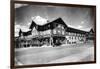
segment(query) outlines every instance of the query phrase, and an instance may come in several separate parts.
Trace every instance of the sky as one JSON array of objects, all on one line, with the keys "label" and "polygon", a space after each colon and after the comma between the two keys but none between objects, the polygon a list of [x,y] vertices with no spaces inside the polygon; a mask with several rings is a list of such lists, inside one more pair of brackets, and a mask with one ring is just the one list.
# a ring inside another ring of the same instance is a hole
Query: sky
[{"label": "sky", "polygon": [[41,17],[41,18],[49,20],[50,22],[60,17],[61,17],[66,24],[67,25],[70,27],[71,27],[82,30],[87,31],[88,31],[92,28],[93,28],[94,21],[94,17],[93,17],[91,8],[87,8],[73,7],[58,6],[46,5],[48,6],[42,5],[43,6],[39,5],[35,5],[21,4],[17,4],[19,3],[15,4],[15,30],[16,34],[15,32],[16,35],[21,27],[22,28],[27,31],[28,30],[30,25],[32,21],[32,17],[33,18],[37,16]]}]

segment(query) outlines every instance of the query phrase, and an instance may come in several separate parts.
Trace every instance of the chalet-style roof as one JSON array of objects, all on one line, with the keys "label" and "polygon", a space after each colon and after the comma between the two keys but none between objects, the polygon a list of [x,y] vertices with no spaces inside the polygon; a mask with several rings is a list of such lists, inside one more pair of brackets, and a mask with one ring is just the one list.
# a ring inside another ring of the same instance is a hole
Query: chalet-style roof
[{"label": "chalet-style roof", "polygon": [[69,27],[68,27],[66,31],[68,32],[77,33],[86,34],[88,32],[80,30]]},{"label": "chalet-style roof", "polygon": [[44,31],[50,29],[54,29],[55,28],[60,24],[64,26],[65,29],[67,26],[61,18],[59,18],[55,20],[44,25],[37,25],[33,20],[31,26],[28,28],[33,29],[34,27],[39,31]]},{"label": "chalet-style roof", "polygon": [[20,37],[22,32],[23,36],[27,36],[32,34],[32,31],[34,27],[35,27],[37,31],[45,31],[49,29],[53,29],[57,27],[60,23],[61,26],[62,24],[66,32],[76,33],[85,34],[89,34],[90,32],[94,33],[93,29],[92,29],[88,32],[77,29],[73,28],[67,26],[65,22],[60,18],[57,19],[51,22],[46,23],[48,24],[42,25],[37,25],[33,20],[29,28],[30,29],[32,30],[25,32],[23,32],[20,28],[19,35]]},{"label": "chalet-style roof", "polygon": [[31,33],[32,30],[25,32],[24,32],[20,29],[19,33],[19,37],[20,37],[22,33],[23,36],[26,36],[31,35],[32,31]]},{"label": "chalet-style roof", "polygon": [[31,29],[35,28],[34,27],[39,31],[44,31],[49,29],[53,29],[57,27],[59,24],[63,25],[67,33],[68,32],[79,33],[83,34],[87,33],[87,32],[80,30],[72,28],[67,26],[64,21],[60,18],[57,19],[44,25],[37,25],[33,20],[31,25],[30,28]]},{"label": "chalet-style roof", "polygon": [[19,35],[20,36],[21,36],[22,30],[20,28]]},{"label": "chalet-style roof", "polygon": [[29,28],[29,29],[33,29],[36,25],[36,24],[33,20]]},{"label": "chalet-style roof", "polygon": [[88,32],[93,33],[94,33],[94,30],[92,29]]}]

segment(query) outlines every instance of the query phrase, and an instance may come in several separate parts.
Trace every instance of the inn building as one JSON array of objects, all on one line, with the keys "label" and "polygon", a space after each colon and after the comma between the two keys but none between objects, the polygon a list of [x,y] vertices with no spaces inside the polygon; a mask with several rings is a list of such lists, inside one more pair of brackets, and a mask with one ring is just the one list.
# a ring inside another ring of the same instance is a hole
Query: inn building
[{"label": "inn building", "polygon": [[67,26],[65,22],[60,18],[57,19],[51,22],[46,23],[48,24],[41,25],[37,25],[33,20],[29,28],[29,31],[25,32],[20,29],[19,34],[19,36],[17,37],[15,37],[15,44],[16,48],[20,48],[31,47],[40,47],[44,46],[44,45],[48,47],[49,46],[54,46],[52,47],[58,46],[67,45],[65,46],[72,44],[86,43],[88,41],[93,41],[94,37],[94,32],[92,28],[89,32],[77,29]]}]

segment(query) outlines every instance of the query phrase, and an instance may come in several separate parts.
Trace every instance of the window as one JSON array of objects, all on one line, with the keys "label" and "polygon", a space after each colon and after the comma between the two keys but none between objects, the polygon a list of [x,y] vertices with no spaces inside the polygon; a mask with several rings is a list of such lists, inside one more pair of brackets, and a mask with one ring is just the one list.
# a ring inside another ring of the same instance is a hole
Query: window
[{"label": "window", "polygon": [[53,32],[53,34],[56,34],[56,29],[54,29]]},{"label": "window", "polygon": [[73,40],[73,37],[72,38]]}]

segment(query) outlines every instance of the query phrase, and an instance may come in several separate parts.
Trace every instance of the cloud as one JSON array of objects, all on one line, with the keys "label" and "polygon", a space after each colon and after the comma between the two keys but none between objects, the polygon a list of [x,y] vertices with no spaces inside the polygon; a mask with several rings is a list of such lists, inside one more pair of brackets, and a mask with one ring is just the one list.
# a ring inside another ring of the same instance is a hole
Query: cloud
[{"label": "cloud", "polygon": [[27,23],[28,26],[32,25],[30,24],[32,23]]},{"label": "cloud", "polygon": [[87,28],[84,30],[89,32],[91,29],[91,27]]},{"label": "cloud", "polygon": [[15,4],[15,8],[18,8],[29,5],[27,4]]},{"label": "cloud", "polygon": [[84,21],[81,21],[81,24],[84,24]]},{"label": "cloud", "polygon": [[27,26],[21,26],[21,30],[24,32],[26,32],[30,30]]},{"label": "cloud", "polygon": [[75,28],[74,26],[70,25],[67,26]]},{"label": "cloud", "polygon": [[15,25],[15,32],[18,32],[20,28],[20,25]]},{"label": "cloud", "polygon": [[19,25],[15,25],[15,37],[19,36],[19,34],[18,34],[21,26]]},{"label": "cloud", "polygon": [[79,29],[84,28],[80,25],[78,25],[77,28]]},{"label": "cloud", "polygon": [[39,25],[43,25],[47,23],[47,19],[44,18],[40,16],[34,16],[36,17],[32,17],[32,19],[35,23]]}]

